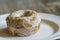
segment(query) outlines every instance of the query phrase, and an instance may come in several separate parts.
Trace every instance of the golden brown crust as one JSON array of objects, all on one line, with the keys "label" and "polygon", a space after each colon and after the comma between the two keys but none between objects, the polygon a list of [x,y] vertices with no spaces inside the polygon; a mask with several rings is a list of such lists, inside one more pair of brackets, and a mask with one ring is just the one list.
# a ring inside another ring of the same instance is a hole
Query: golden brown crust
[{"label": "golden brown crust", "polygon": [[33,14],[29,12],[31,11],[26,11],[23,16],[23,17],[27,17],[32,15]]},{"label": "golden brown crust", "polygon": [[40,22],[36,27],[37,32],[40,28]]},{"label": "golden brown crust", "polygon": [[16,29],[23,29],[25,27],[21,26],[20,27],[16,27]]},{"label": "golden brown crust", "polygon": [[16,34],[10,30],[9,27],[7,27],[8,33],[12,35],[13,36]]},{"label": "golden brown crust", "polygon": [[28,27],[32,27],[32,24],[28,23],[23,24]]},{"label": "golden brown crust", "polygon": [[34,17],[30,20],[33,21],[37,20],[36,19],[36,17]]}]

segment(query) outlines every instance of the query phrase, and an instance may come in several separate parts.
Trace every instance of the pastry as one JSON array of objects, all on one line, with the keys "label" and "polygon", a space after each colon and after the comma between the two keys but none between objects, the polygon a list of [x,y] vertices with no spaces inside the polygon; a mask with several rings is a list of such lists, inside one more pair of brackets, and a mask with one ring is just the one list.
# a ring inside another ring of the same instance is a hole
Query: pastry
[{"label": "pastry", "polygon": [[41,18],[39,18],[38,13],[36,11],[32,10],[21,10],[14,12],[7,16],[6,20],[7,24],[7,28],[10,34],[14,36],[17,36],[15,35],[20,36],[29,36],[34,34],[39,31],[40,27]]}]

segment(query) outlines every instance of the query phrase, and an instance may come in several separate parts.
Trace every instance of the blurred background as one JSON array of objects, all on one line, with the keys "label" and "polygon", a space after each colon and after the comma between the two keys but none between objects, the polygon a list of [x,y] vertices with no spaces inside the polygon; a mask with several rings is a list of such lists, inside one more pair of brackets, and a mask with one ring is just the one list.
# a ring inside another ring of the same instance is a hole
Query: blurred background
[{"label": "blurred background", "polygon": [[39,12],[51,14],[59,15],[60,17],[60,0],[0,0],[0,14],[10,13],[8,12],[12,13],[11,12],[24,9],[25,10],[26,9],[30,9],[35,10]]}]

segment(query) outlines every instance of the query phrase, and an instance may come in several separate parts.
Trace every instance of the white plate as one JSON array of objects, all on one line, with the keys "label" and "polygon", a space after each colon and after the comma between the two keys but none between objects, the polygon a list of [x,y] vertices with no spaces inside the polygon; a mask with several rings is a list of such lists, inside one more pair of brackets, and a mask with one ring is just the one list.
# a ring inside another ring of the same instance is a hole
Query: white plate
[{"label": "white plate", "polygon": [[60,29],[60,26],[59,28],[60,21],[59,23],[60,19],[60,17],[58,16],[47,14],[41,13],[38,15],[40,15],[42,19],[41,24],[41,26],[39,32],[38,32],[35,34],[31,36],[27,37],[13,37],[9,35],[6,31],[7,25],[6,24],[6,20],[5,20],[8,14],[2,15],[0,15],[0,40],[2,39],[5,40],[9,40],[7,39],[12,40],[50,40],[51,38],[51,40],[56,38],[56,37],[60,35],[60,31],[59,33]]}]

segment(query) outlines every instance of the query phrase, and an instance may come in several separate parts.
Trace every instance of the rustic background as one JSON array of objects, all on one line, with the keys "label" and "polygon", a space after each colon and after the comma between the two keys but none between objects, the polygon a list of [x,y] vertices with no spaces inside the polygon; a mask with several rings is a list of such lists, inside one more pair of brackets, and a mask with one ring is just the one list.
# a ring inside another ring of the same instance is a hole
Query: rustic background
[{"label": "rustic background", "polygon": [[8,12],[12,13],[11,12],[23,9],[32,9],[37,11],[40,12],[52,14],[59,15],[60,17],[60,0],[0,0],[0,14],[10,13]]}]

